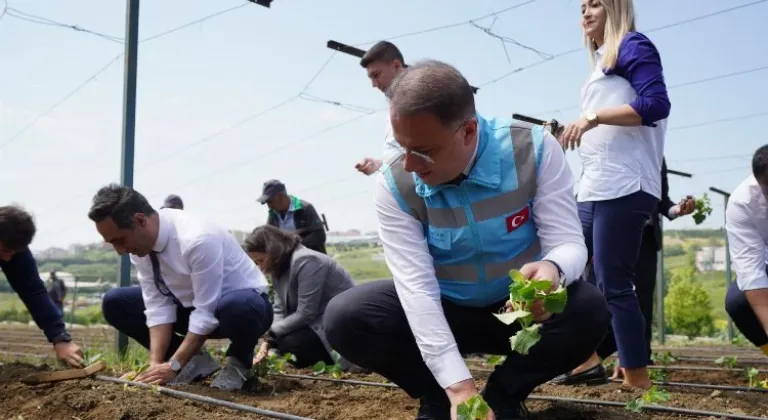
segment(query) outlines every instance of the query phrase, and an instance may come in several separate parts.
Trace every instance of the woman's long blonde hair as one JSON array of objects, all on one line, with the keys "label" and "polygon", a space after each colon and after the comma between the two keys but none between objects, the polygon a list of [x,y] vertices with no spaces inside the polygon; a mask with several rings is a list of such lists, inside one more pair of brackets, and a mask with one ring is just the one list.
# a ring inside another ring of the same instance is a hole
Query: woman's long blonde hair
[{"label": "woman's long blonde hair", "polygon": [[[603,69],[613,69],[616,64],[618,57],[620,44],[624,37],[627,33],[636,31],[635,26],[635,17],[633,4],[633,0],[598,0],[605,10],[606,20],[604,34],[604,52],[602,55],[601,65]],[[595,52],[598,48],[594,40],[587,36],[585,31],[584,36],[584,42],[589,52],[590,61],[593,67],[596,64],[594,60]]]}]

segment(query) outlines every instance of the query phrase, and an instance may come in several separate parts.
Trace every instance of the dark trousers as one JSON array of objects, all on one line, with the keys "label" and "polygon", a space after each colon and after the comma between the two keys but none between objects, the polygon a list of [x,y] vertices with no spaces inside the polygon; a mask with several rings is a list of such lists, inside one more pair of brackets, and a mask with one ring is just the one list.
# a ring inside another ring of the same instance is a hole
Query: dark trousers
[{"label": "dark trousers", "polygon": [[327,364],[333,364],[335,363],[318,336],[310,327],[304,327],[282,336],[276,338],[276,348],[281,354],[290,353],[295,356],[296,361],[291,363],[296,367],[301,368],[311,366],[321,361]]},{"label": "dark trousers", "polygon": [[[505,304],[504,300],[485,308],[462,307],[443,299],[442,304],[444,313],[461,353],[486,353],[507,356],[505,362],[495,368],[488,381],[486,392],[493,388],[498,401],[501,397],[507,401],[523,401],[535,387],[580,364],[591,354],[602,339],[609,326],[609,318],[606,302],[595,287],[583,281],[577,281],[568,287],[568,302],[563,313],[554,315],[544,323],[540,331],[542,338],[525,357],[511,351],[509,338],[519,330],[519,324],[506,325],[493,316]],[[426,397],[435,402],[448,404],[447,397],[424,362],[398,297],[393,280],[381,280],[356,286],[338,295],[329,303],[324,316],[325,329],[330,345],[351,363],[379,373],[398,385],[413,398]],[[486,394],[487,402],[493,407],[494,401]]]},{"label": "dark trousers", "polygon": [[[659,200],[651,195],[642,191],[616,199],[602,201],[578,203],[579,213],[590,258],[594,257],[592,265],[597,286],[606,298],[611,315],[611,325],[619,355],[621,366],[625,368],[637,368],[647,366],[649,358],[645,336],[645,323],[634,287],[634,272],[640,251],[644,226],[655,210]],[[612,341],[609,335],[605,344],[609,346]]]},{"label": "dark trousers", "polygon": [[[648,364],[654,364],[650,358],[651,350],[654,297],[658,259],[655,239],[652,227],[646,226],[644,230],[639,256],[635,267],[634,284],[639,306],[645,322],[645,330],[646,350],[649,357]],[[617,351],[617,347],[615,337],[611,329],[597,349],[598,356],[602,359],[609,357]],[[590,266],[588,282],[596,284],[594,273]]]},{"label": "dark trousers", "polygon": [[748,301],[744,292],[739,289],[738,285],[734,282],[730,286],[726,294],[725,305],[727,312],[740,332],[753,344],[758,347],[768,344],[768,337],[764,328],[757,317]]},{"label": "dark trousers", "polygon": [[[219,327],[208,337],[216,339],[228,338],[231,342],[225,355],[235,358],[247,367],[251,366],[255,347],[260,337],[264,335],[271,325],[273,317],[272,307],[265,294],[260,294],[253,288],[229,292],[221,296],[214,315],[219,322]],[[149,330],[146,325],[145,309],[140,286],[112,288],[103,296],[102,309],[105,320],[116,329],[124,333],[149,350],[150,343]],[[172,334],[170,345],[165,356],[166,361],[174,354],[184,339],[181,335],[187,334],[189,317],[193,309],[177,305],[177,319],[173,326],[173,331],[178,334]]]}]

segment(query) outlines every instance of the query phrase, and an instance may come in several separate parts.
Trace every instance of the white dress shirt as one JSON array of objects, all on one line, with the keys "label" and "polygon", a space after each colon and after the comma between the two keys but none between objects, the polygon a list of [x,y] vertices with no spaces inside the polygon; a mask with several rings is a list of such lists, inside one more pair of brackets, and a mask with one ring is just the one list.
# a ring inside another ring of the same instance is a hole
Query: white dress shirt
[{"label": "white dress shirt", "polygon": [[[214,315],[221,295],[232,291],[246,289],[255,289],[262,293],[268,292],[269,287],[265,277],[234,238],[227,230],[195,217],[187,211],[166,208],[158,210],[159,218],[159,234],[153,250],[157,253],[162,277],[168,288],[185,308],[194,307],[189,320],[189,332],[200,335],[210,335],[220,324]],[[156,288],[150,256],[140,257],[131,254],[130,259],[136,270],[143,297],[148,328],[176,322],[176,307],[172,298],[164,295]]]},{"label": "white dress shirt", "polygon": [[[439,384],[444,388],[472,377],[460,353],[442,309],[440,290],[435,274],[433,262],[421,223],[401,209],[388,187],[385,177],[381,174],[377,177],[375,201],[379,222],[379,231],[387,264],[393,276],[398,296],[424,360]],[[567,285],[571,283],[582,275],[587,261],[587,251],[573,193],[573,178],[561,147],[553,136],[547,132],[544,141],[543,154],[537,180],[537,191],[533,204],[533,219],[536,226],[544,258],[555,261],[565,273]]]},{"label": "white dress shirt", "polygon": [[749,175],[732,193],[728,200],[726,212],[726,229],[731,260],[736,275],[739,288],[744,291],[768,288],[768,277],[766,273],[766,261],[768,261],[768,202],[754,176]]},{"label": "white dress shirt", "polygon": [[[656,127],[641,126],[633,127],[623,127],[600,124],[583,135],[579,149],[583,170],[579,185],[578,202],[601,201],[619,198],[641,190],[661,199],[661,172],[667,119],[656,121]],[[603,109],[631,103],[638,95],[628,80],[616,75],[605,75],[600,65],[602,46],[595,54],[596,67],[581,90],[581,108],[583,116]]]},{"label": "white dress shirt", "polygon": [[393,133],[389,112],[386,113],[385,138],[383,150],[383,160],[382,170],[387,169],[383,166],[389,161],[389,159],[395,156],[404,152],[404,150],[395,139]]}]

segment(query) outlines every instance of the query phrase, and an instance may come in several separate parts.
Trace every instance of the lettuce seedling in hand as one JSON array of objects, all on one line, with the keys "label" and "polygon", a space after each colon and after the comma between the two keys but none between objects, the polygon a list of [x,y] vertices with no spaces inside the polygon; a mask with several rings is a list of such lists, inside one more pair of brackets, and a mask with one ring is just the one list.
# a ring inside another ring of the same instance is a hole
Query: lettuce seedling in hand
[{"label": "lettuce seedling in hand", "polygon": [[490,411],[490,408],[479,393],[457,406],[457,420],[486,420]]},{"label": "lettuce seedling in hand", "polygon": [[710,201],[708,196],[705,192],[700,199],[695,199],[695,210],[691,217],[694,219],[695,224],[699,225],[711,214],[713,210],[710,206]]},{"label": "lettuce seedling in hand", "polygon": [[541,301],[545,310],[550,313],[561,313],[564,309],[567,302],[567,290],[562,287],[555,291],[551,291],[552,287],[552,282],[548,280],[532,279],[526,279],[518,270],[510,270],[510,276],[512,281],[509,287],[512,311],[501,314],[494,314],[498,319],[508,325],[518,321],[522,327],[510,340],[512,350],[526,356],[530,350],[541,338],[539,331],[541,325],[533,323],[533,314],[527,309],[536,301]]}]

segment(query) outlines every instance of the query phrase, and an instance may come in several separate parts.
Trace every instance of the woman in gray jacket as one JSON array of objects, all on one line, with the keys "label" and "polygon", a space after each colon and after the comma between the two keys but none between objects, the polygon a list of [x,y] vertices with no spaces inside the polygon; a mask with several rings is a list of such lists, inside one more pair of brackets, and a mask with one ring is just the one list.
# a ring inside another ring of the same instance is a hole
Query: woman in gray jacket
[{"label": "woman in gray jacket", "polygon": [[298,368],[311,366],[320,361],[330,364],[334,363],[331,354],[332,350],[327,342],[322,319],[327,304],[333,297],[354,286],[353,280],[347,271],[329,256],[312,250],[302,245],[299,236],[270,225],[263,225],[255,229],[244,241],[244,248],[253,260],[271,280],[274,291],[274,320],[254,360],[254,364],[259,363],[268,353],[269,349],[275,349],[281,354],[290,353],[297,359],[293,364]]}]

